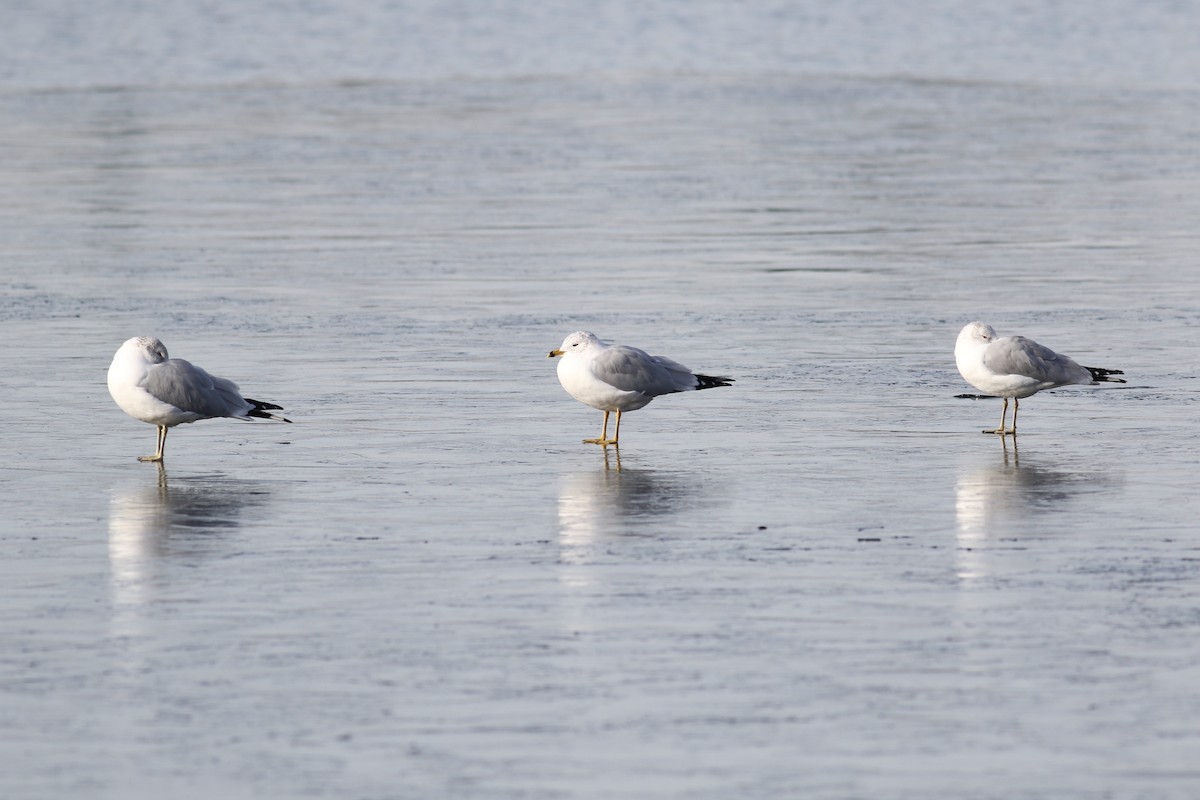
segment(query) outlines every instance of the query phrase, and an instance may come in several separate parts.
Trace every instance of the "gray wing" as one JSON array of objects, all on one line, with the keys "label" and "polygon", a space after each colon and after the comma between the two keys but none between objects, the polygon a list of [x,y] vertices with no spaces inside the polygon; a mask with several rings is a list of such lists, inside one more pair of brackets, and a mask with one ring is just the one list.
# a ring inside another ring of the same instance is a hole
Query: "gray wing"
[{"label": "gray wing", "polygon": [[150,368],[142,386],[154,397],[179,409],[209,417],[240,417],[253,407],[243,399],[236,384],[231,381],[213,376],[202,369],[183,359],[171,359]]},{"label": "gray wing", "polygon": [[653,356],[635,347],[619,345],[607,348],[592,363],[593,372],[597,378],[621,390],[638,392],[652,396],[695,389],[698,381],[689,369],[678,363],[664,357]]},{"label": "gray wing", "polygon": [[1091,383],[1091,376],[1087,370],[1069,358],[1022,336],[999,338],[984,350],[983,364],[990,370],[998,374],[1021,375],[1041,381],[1060,385],[1074,383]]}]

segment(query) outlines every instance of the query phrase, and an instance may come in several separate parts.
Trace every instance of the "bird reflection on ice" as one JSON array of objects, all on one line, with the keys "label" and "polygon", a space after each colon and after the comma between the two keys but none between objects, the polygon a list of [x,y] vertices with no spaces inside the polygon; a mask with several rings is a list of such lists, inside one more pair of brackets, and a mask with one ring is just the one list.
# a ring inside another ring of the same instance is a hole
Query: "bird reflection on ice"
[{"label": "bird reflection on ice", "polygon": [[1095,471],[1082,472],[1034,465],[1028,457],[1022,465],[1015,438],[1010,444],[1005,437],[999,437],[1002,450],[1001,462],[961,472],[956,484],[957,574],[960,580],[969,581],[988,577],[993,571],[990,561],[999,542],[1045,531],[1047,517],[1070,512],[1075,498],[1108,485],[1111,481],[1106,474]]},{"label": "bird reflection on ice", "polygon": [[137,610],[153,600],[153,592],[161,565],[167,560],[199,559],[215,551],[226,534],[240,526],[240,517],[246,508],[265,502],[266,494],[261,486],[209,481],[188,481],[187,485],[170,487],[164,466],[158,463],[156,484],[131,487],[116,487],[110,500],[108,550],[111,592],[116,613],[116,633],[131,633]]},{"label": "bird reflection on ice", "polygon": [[[606,447],[603,467],[565,476],[560,485],[558,504],[558,522],[561,562],[565,565],[589,565],[608,543],[620,536],[651,536],[657,531],[651,524],[656,520],[660,521],[687,506],[695,494],[687,476],[650,470],[622,467],[619,452],[610,453]],[[564,582],[574,585],[588,585],[595,579],[591,570],[568,571],[563,577]]]},{"label": "bird reflection on ice", "polygon": [[603,465],[579,473],[566,475],[561,479],[558,499],[559,583],[562,588],[561,625],[573,634],[589,629],[596,623],[595,603],[603,603],[603,595],[613,590],[610,565],[615,562],[647,557],[637,540],[653,549],[653,539],[667,535],[669,529],[677,526],[679,516],[694,512],[706,499],[691,474],[622,467],[618,450],[605,448]]}]

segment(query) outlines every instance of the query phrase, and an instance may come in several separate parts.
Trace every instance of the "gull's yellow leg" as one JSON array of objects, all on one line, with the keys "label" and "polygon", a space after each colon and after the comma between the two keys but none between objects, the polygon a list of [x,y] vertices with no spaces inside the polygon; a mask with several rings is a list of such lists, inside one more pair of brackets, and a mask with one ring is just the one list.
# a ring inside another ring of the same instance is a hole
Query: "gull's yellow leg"
[{"label": "gull's yellow leg", "polygon": [[[584,443],[592,443],[604,445],[608,443],[607,436],[607,428],[610,412],[604,410],[604,414],[601,437],[597,438],[583,440]],[[619,418],[619,411],[618,413],[618,420]]]},{"label": "gull's yellow leg", "polygon": [[1013,402],[1014,404],[1013,410],[1012,427],[1009,432],[1015,436],[1016,432],[1017,417],[1017,413],[1019,408],[1019,398],[1014,398]]},{"label": "gull's yellow leg", "polygon": [[[1002,435],[1006,433],[1005,426],[1005,422],[1007,417],[1008,403],[1009,402],[1006,396],[1003,400],[1002,416],[999,428],[992,430],[984,430],[983,433],[988,434],[997,434]],[[1015,411],[1014,413],[1014,421],[1015,419]]]},{"label": "gull's yellow leg", "polygon": [[165,446],[165,441],[168,429],[161,425],[157,427],[157,451],[155,455],[151,456],[140,456],[138,460],[144,462],[159,462],[163,461],[163,457]]},{"label": "gull's yellow leg", "polygon": [[617,445],[619,436],[619,430],[621,415],[621,411],[616,412],[615,434],[612,439],[607,438],[607,426],[610,412],[605,411],[604,422],[601,437],[594,439],[585,439],[584,443],[593,443],[605,446],[610,444]]},{"label": "gull's yellow leg", "polygon": [[138,460],[156,462],[160,463],[164,460],[165,442],[168,430],[167,426],[157,426],[157,442],[156,453],[152,456],[142,457]]}]

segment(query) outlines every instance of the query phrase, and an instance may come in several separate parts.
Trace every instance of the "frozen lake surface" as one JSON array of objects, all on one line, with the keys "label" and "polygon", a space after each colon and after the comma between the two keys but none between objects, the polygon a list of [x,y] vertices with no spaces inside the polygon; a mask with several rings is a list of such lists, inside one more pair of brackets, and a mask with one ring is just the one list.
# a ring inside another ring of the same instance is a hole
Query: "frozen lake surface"
[{"label": "frozen lake surface", "polygon": [[[1200,309],[1200,93],[1197,49],[1169,51],[1195,33],[1164,7],[1102,2],[1090,26],[1034,3],[1000,37],[929,2],[928,43],[955,42],[977,59],[927,53],[903,71],[904,50],[880,48],[886,24],[703,3],[687,20],[663,10],[635,25],[633,5],[603,5],[596,35],[514,54],[488,47],[565,29],[566,11],[457,29],[459,50],[385,58],[384,36],[369,37],[339,71],[325,23],[262,6],[291,20],[254,60],[190,50],[181,30],[214,47],[225,28],[177,8],[158,28],[128,27],[128,3],[104,2],[68,59],[50,57],[66,22],[32,5],[16,13],[0,68],[0,320],[6,457],[0,468],[0,796],[15,798],[932,798],[1195,798],[1200,783],[1200,532],[1198,528]],[[125,416],[107,396],[104,371],[122,341],[140,333],[285,410],[293,425],[206,421],[172,430],[164,469],[134,459],[153,450],[154,428]],[[664,397],[623,419],[621,450],[586,445],[602,415],[565,395],[545,354],[578,328],[738,380],[732,388]],[[1088,365],[1124,369],[1128,385],[1046,391],[1023,403],[1018,441],[979,434],[998,420],[1000,400],[967,401],[952,355],[958,329],[974,318],[1036,339]],[[846,46],[788,61],[782,31],[820,38],[838,30]],[[399,14],[352,2],[357,31]],[[621,51],[623,25],[663,46]],[[398,5],[437,28],[450,13]],[[137,43],[108,58],[122,29]]]}]

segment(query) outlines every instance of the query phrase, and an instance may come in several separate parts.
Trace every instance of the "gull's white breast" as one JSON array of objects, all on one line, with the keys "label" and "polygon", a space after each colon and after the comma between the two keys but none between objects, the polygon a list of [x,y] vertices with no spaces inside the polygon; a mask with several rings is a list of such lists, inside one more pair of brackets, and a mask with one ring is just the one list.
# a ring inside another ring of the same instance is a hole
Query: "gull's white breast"
[{"label": "gull's white breast", "polygon": [[988,368],[984,362],[984,351],[989,345],[984,345],[964,348],[966,352],[956,352],[956,362],[960,372],[967,382],[986,393],[1004,397],[1027,397],[1046,387],[1043,380],[1023,375],[1007,373],[998,373]]},{"label": "gull's white breast", "polygon": [[568,352],[561,357],[557,366],[557,375],[562,386],[571,396],[583,403],[599,410],[614,412],[619,411],[624,412],[639,409],[650,403],[653,397],[641,392],[622,390],[603,381],[596,376],[592,368],[593,359],[583,354],[577,354]]},{"label": "gull's white breast", "polygon": [[170,427],[180,424],[193,422],[203,418],[198,414],[180,409],[155,397],[144,388],[144,383],[149,371],[156,366],[148,363],[139,350],[124,346],[114,358],[107,373],[107,385],[113,399],[124,412],[138,420],[152,424]]}]

